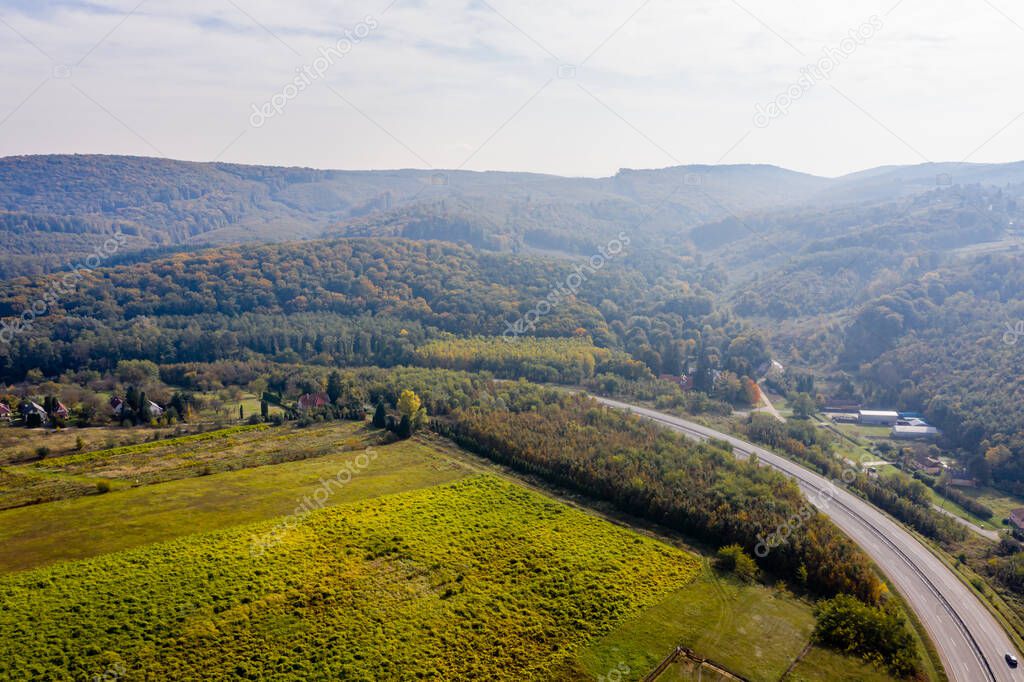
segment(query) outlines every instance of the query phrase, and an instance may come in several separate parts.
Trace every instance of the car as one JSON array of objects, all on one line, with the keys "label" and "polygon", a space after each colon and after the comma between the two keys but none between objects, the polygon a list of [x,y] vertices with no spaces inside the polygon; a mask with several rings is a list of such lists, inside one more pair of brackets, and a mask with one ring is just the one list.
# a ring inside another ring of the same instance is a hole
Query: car
[{"label": "car", "polygon": [[1005,659],[1010,668],[1015,668],[1018,666],[1018,660],[1015,656],[1010,653],[1005,653]]}]

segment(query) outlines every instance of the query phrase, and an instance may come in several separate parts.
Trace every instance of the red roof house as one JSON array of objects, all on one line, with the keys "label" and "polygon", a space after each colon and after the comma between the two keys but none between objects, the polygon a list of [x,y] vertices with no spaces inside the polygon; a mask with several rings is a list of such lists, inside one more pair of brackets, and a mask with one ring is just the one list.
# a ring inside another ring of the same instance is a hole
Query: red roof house
[{"label": "red roof house", "polygon": [[297,404],[298,409],[304,411],[330,405],[330,401],[328,395],[323,391],[318,393],[307,393],[300,397]]}]

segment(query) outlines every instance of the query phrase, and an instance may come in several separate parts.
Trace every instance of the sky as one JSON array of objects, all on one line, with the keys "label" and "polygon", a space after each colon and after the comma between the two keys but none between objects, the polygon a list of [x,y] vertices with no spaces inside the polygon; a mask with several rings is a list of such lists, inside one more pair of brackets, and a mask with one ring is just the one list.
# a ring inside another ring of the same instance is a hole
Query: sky
[{"label": "sky", "polygon": [[768,163],[829,177],[880,165],[951,161],[1000,162],[1024,160],[1024,8],[1007,0],[738,0],[445,0],[271,1],[265,0],[0,0],[0,156],[49,153],[131,154],[193,160],[350,169],[418,168],[527,171],[582,176],[608,176],[623,168],[654,168],[685,164]]}]

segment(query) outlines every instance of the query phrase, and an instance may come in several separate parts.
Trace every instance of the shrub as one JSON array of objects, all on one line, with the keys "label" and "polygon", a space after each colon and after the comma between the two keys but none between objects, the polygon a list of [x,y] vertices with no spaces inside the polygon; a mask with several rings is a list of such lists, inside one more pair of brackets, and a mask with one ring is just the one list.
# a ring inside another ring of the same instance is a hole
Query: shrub
[{"label": "shrub", "polygon": [[908,677],[918,671],[918,658],[913,637],[904,618],[891,603],[882,607],[869,606],[849,595],[840,595],[834,598],[820,602],[816,610],[817,622],[814,633],[815,641],[841,652],[858,655],[866,660],[885,665],[897,676]]},{"label": "shrub", "polygon": [[737,544],[731,544],[718,549],[716,564],[720,569],[730,571],[746,582],[754,582],[758,576],[758,567],[752,558],[746,554],[741,546]]},{"label": "shrub", "polygon": [[95,486],[98,493],[102,494],[110,492],[111,488],[110,482],[104,480],[102,481],[98,481]]}]

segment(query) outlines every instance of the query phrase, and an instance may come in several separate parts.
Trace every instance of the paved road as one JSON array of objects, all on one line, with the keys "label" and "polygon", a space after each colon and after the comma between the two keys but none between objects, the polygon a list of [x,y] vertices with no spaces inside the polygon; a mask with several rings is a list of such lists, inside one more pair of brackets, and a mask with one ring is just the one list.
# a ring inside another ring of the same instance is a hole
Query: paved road
[{"label": "paved road", "polygon": [[764,404],[763,407],[755,408],[755,411],[762,411],[770,414],[780,421],[785,422],[786,420],[777,410],[769,398],[767,390],[764,386],[764,380],[763,380],[757,384],[761,398]]},{"label": "paved road", "polygon": [[866,552],[886,574],[920,619],[938,650],[949,679],[958,682],[970,682],[1024,680],[1024,668],[1010,669],[1003,659],[1006,652],[1020,656],[1001,626],[974,594],[963,584],[951,570],[900,525],[874,507],[819,475],[769,451],[728,435],[664,413],[603,398],[596,399],[610,406],[631,411],[695,438],[716,438],[729,442],[738,455],[756,453],[760,461],[777,469],[796,480],[810,500]]},{"label": "paved road", "polygon": [[971,531],[987,539],[995,542],[999,542],[1000,538],[998,531],[983,528],[945,509],[937,504],[933,503],[932,506],[935,510],[951,518]]}]

